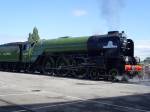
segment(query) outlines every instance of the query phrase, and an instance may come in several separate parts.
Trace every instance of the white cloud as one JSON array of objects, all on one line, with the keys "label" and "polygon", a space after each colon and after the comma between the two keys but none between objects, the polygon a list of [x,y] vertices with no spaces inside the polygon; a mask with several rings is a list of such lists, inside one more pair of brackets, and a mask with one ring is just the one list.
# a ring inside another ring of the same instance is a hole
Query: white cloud
[{"label": "white cloud", "polygon": [[73,14],[73,15],[78,17],[87,15],[89,13],[85,10],[81,9],[76,9],[72,12]]},{"label": "white cloud", "polygon": [[150,56],[150,40],[136,40],[135,43],[135,55],[141,57],[141,59],[145,59],[146,57]]},{"label": "white cloud", "polygon": [[27,40],[26,37],[21,36],[17,36],[11,35],[0,34],[0,44],[8,43],[13,42],[22,42]]},{"label": "white cloud", "polygon": [[141,48],[144,49],[142,48],[150,49],[150,40],[138,40],[136,41],[135,42],[135,47],[137,48]]}]

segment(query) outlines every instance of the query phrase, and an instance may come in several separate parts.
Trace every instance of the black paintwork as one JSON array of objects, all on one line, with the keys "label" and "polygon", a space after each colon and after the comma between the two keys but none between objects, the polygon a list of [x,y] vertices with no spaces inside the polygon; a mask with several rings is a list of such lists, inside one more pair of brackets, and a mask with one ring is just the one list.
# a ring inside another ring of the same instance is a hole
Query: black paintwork
[{"label": "black paintwork", "polygon": [[134,56],[134,43],[131,39],[127,39],[127,38],[122,35],[124,34],[117,32],[119,31],[111,31],[113,32],[108,32],[108,34],[106,35],[101,35],[91,36],[88,41],[87,43],[88,53],[89,57],[91,57],[91,60],[99,66],[105,66],[105,68],[109,71],[111,69],[115,68],[119,70],[121,75],[124,70],[124,65],[126,64],[125,59],[125,57],[128,57],[132,63],[132,64],[136,64]]}]

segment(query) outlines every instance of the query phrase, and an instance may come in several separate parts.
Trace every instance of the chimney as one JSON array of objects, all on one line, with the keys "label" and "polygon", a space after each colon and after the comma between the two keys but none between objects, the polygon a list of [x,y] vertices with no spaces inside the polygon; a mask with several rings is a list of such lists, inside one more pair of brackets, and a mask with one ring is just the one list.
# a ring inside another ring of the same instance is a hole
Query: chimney
[{"label": "chimney", "polygon": [[119,31],[110,31],[109,30],[108,35],[118,35],[119,33]]}]

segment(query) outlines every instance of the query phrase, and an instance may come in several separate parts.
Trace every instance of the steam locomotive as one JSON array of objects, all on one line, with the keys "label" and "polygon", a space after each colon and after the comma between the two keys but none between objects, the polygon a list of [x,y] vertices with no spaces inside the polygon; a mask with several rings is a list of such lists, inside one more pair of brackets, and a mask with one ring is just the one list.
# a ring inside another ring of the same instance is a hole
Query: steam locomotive
[{"label": "steam locomotive", "polygon": [[109,80],[113,80],[127,78],[132,78],[138,74],[143,68],[138,64],[139,60],[134,57],[134,43],[131,39],[127,39],[127,38],[124,32],[111,31],[104,35],[97,35],[81,37],[60,37],[56,39],[41,40],[36,43],[22,42],[9,43],[0,45],[0,70],[11,71],[16,71],[21,72],[19,71],[32,72],[39,72],[43,74],[61,76],[66,77],[86,78],[94,80],[104,79]]}]

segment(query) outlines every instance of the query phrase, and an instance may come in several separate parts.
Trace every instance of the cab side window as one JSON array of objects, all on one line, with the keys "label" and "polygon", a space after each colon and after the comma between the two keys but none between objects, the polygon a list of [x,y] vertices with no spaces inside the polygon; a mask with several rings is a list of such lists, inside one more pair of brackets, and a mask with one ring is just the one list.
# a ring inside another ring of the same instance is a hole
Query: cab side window
[{"label": "cab side window", "polygon": [[34,43],[32,43],[31,46],[32,48],[34,45]]},{"label": "cab side window", "polygon": [[24,52],[25,51],[29,50],[30,46],[29,44],[25,44],[23,47]]}]

